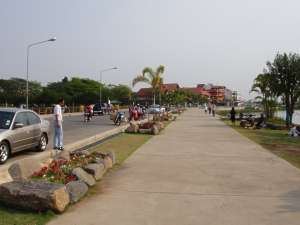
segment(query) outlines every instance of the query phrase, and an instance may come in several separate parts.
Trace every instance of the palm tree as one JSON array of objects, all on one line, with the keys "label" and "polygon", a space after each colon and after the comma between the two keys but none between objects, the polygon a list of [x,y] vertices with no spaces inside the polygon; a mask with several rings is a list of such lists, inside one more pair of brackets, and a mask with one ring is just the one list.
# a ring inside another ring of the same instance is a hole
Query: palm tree
[{"label": "palm tree", "polygon": [[157,93],[160,93],[160,88],[163,83],[162,73],[163,75],[165,68],[163,65],[161,65],[155,70],[151,69],[153,68],[148,67],[144,68],[141,75],[139,75],[133,79],[132,84],[134,86],[138,83],[142,82],[151,85],[153,96],[153,103],[155,106],[155,98]]},{"label": "palm tree", "polygon": [[260,74],[255,78],[254,83],[252,86],[251,92],[255,92],[259,94],[261,96],[257,96],[256,99],[261,101],[262,104],[267,118],[272,118],[276,109],[277,102],[276,101],[276,95],[272,82],[272,76],[269,74],[265,72],[266,73]]}]

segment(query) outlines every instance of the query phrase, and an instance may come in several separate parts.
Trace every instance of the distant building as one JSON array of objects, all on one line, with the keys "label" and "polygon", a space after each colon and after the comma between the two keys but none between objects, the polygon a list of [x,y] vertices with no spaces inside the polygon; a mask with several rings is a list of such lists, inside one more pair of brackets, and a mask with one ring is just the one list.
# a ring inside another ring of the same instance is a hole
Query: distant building
[{"label": "distant building", "polygon": [[[170,84],[165,84],[161,85],[160,89],[161,93],[173,92],[178,90],[190,92],[194,94],[199,94],[204,96],[214,101],[216,101],[217,104],[222,105],[230,105],[233,103],[234,95],[235,92],[233,92],[224,86],[215,85],[211,84],[199,84],[195,87],[182,87],[182,88],[176,83],[168,83]],[[136,100],[139,102],[146,104],[152,104],[153,99],[153,95],[152,88],[141,88],[136,94]]]},{"label": "distant building", "polygon": [[204,87],[200,85],[197,85],[197,87],[184,87],[179,89],[185,91],[195,94],[197,94],[202,95],[208,98],[210,97],[210,93],[204,89]]},{"label": "distant building", "polygon": [[[152,88],[141,88],[136,94],[136,100],[141,103],[144,104],[151,105],[153,101],[153,92]],[[165,93],[179,90],[180,88],[180,86],[176,83],[171,83],[169,84],[165,84],[161,85],[160,90],[161,93]],[[158,98],[157,101],[158,103]]]}]

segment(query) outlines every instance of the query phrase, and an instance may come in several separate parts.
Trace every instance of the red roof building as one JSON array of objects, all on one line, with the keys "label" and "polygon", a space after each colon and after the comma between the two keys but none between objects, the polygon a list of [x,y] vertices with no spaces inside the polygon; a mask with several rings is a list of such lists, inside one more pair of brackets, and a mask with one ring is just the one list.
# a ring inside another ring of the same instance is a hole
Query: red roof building
[{"label": "red roof building", "polygon": [[198,93],[198,95],[202,95],[206,97],[210,97],[210,93],[203,88],[201,87],[196,86],[198,87],[185,87],[180,89],[184,91],[190,92],[197,95]]},{"label": "red roof building", "polygon": [[[180,90],[190,92],[194,94],[199,94],[209,98],[215,101],[220,104],[225,104],[226,102],[230,102],[232,98],[232,91],[228,89],[224,86],[211,85],[199,84],[195,87],[186,87],[180,88],[180,86],[176,83],[168,83],[170,84],[165,84],[161,85],[160,89],[161,93],[173,92],[174,91]],[[137,95],[137,100],[140,101],[150,103],[153,101],[153,95],[152,88],[142,88],[137,92],[136,97]]]},{"label": "red roof building", "polygon": [[160,89],[162,93],[163,93],[179,90],[180,88],[180,86],[176,83],[172,83],[168,84],[165,84],[161,85]]}]

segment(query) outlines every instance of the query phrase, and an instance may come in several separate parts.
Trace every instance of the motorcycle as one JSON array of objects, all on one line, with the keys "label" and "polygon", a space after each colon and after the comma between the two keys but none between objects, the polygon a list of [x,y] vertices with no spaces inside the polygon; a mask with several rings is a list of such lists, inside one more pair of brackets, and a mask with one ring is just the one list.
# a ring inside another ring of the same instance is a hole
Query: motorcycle
[{"label": "motorcycle", "polygon": [[251,115],[242,116],[240,119],[240,126],[244,128],[254,127],[255,125],[255,117],[254,119],[253,115],[249,114]]},{"label": "motorcycle", "polygon": [[124,112],[117,112],[116,116],[114,120],[115,125],[116,125],[120,126],[122,122],[126,123],[127,121],[127,119]]},{"label": "motorcycle", "polygon": [[89,122],[90,121],[92,117],[92,113],[90,112],[84,112],[84,122]]},{"label": "motorcycle", "polygon": [[84,111],[84,122],[89,122],[91,119],[93,115],[93,110],[92,106],[87,106],[85,110]]}]

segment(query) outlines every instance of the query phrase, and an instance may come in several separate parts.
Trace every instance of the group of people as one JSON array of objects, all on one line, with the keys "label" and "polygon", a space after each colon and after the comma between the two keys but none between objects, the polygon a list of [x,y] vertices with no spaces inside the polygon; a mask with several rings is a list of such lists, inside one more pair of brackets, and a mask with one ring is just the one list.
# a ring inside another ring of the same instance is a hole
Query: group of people
[{"label": "group of people", "polygon": [[139,120],[144,116],[145,112],[145,108],[139,105],[139,104],[137,105],[130,105],[129,108],[129,118],[130,122],[132,120]]},{"label": "group of people", "polygon": [[205,114],[209,113],[210,116],[212,114],[213,117],[215,117],[216,105],[214,102],[209,102],[207,105],[206,103],[204,107],[205,113]]},{"label": "group of people", "polygon": [[104,115],[105,114],[109,114],[113,111],[113,107],[111,103],[110,102],[108,103],[103,103],[103,106],[101,106],[103,110]]}]

